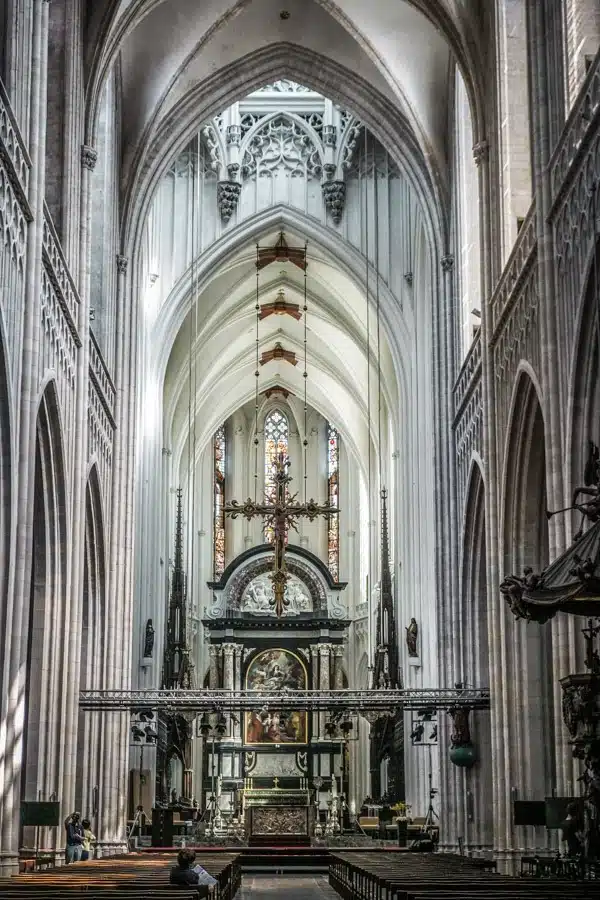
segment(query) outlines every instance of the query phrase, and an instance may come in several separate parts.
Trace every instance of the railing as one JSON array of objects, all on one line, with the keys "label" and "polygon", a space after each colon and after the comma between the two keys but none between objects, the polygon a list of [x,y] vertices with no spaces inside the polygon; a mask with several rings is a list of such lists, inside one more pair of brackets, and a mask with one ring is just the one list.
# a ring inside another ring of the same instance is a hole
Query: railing
[{"label": "railing", "polygon": [[535,260],[537,247],[536,226],[536,208],[534,200],[518,234],[517,239],[491,299],[493,332],[491,343],[495,343],[517,295],[519,287],[526,277]]},{"label": "railing", "polygon": [[453,389],[454,400],[455,420],[459,419],[481,376],[482,357],[481,344],[481,331],[478,330],[461,369]]},{"label": "railing", "polygon": [[103,358],[102,354],[93,333],[90,330],[90,347],[89,370],[90,378],[98,394],[99,399],[103,406],[106,414],[113,429],[117,428],[114,418],[114,413],[116,390]]},{"label": "railing", "polygon": [[80,299],[66,262],[48,210],[45,207],[44,214],[43,239],[43,260],[48,276],[54,287],[77,348],[81,348],[81,340],[78,332]]},{"label": "railing", "polygon": [[27,201],[29,186],[29,178],[31,167],[31,162],[17,123],[12,112],[9,100],[3,84],[0,79],[0,153],[5,163],[8,175],[15,191],[19,197],[20,202],[28,221],[32,221],[32,215]]},{"label": "railing", "polygon": [[453,709],[457,708],[482,709],[489,708],[490,694],[488,689],[413,689],[399,690],[383,689],[358,691],[349,689],[320,691],[316,690],[254,691],[162,689],[157,690],[122,691],[114,690],[81,691],[79,697],[80,709],[125,711],[146,709],[171,711],[208,712],[226,710],[255,710],[261,708],[327,710],[338,709],[390,713],[397,709]]},{"label": "railing", "polygon": [[586,150],[588,142],[596,132],[597,121],[600,116],[600,50],[599,50],[588,72],[579,92],[577,100],[565,124],[561,138],[550,160],[551,184],[551,201],[553,207],[568,189],[577,160]]}]

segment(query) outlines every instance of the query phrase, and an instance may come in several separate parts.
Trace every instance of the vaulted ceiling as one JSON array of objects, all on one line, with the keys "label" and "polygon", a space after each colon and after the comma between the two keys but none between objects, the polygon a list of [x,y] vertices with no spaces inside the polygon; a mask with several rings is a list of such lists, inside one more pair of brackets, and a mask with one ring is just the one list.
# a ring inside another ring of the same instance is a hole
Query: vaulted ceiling
[{"label": "vaulted ceiling", "polygon": [[119,63],[122,92],[124,183],[141,144],[159,128],[161,120],[196,87],[228,65],[256,51],[280,44],[296,44],[356,75],[403,113],[413,130],[426,160],[438,179],[446,176],[448,79],[452,58],[459,62],[472,97],[480,65],[478,57],[479,3],[475,0],[369,0],[236,0],[95,0],[90,5],[87,31],[89,96],[99,93],[104,76],[115,62]]},{"label": "vaulted ceiling", "polygon": [[[196,388],[196,445],[200,451],[223,420],[254,396],[256,363],[256,245],[249,242],[239,247],[196,295],[196,306],[185,316],[171,349],[164,380],[165,427],[173,442],[175,459],[183,453],[189,433],[189,377]],[[325,250],[311,243],[307,276],[307,397],[310,404],[340,429],[359,464],[364,467],[368,454],[367,364],[366,353],[366,308],[364,295],[355,282]],[[297,366],[283,359],[274,359],[259,367],[259,391],[280,385],[302,399],[304,390],[304,317],[298,321],[288,315],[272,315],[259,322],[259,355],[272,350],[278,342],[297,357]],[[272,303],[282,289],[288,302],[304,306],[304,275],[293,263],[274,263],[262,270],[259,282],[259,303]],[[397,379],[385,336],[381,339],[382,410],[385,421],[387,409],[399,409]],[[371,314],[371,440],[376,442],[377,396],[376,322]],[[273,246],[280,235],[274,230],[264,232],[259,243],[264,247]],[[305,235],[287,231],[286,238],[291,246],[303,246]]]}]

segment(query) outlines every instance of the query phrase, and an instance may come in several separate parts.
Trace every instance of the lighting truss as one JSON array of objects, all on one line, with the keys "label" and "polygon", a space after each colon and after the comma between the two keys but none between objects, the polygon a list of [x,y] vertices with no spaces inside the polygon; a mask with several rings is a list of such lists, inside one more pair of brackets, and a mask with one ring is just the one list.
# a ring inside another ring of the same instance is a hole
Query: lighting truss
[{"label": "lighting truss", "polygon": [[196,713],[228,711],[255,711],[261,709],[326,711],[343,710],[352,713],[378,712],[382,714],[392,714],[400,710],[447,710],[460,708],[487,709],[491,703],[489,689],[462,689],[348,690],[293,690],[268,692],[252,690],[193,690],[175,689],[118,691],[113,690],[81,691],[79,695],[80,709],[102,711],[159,710],[172,713]]}]

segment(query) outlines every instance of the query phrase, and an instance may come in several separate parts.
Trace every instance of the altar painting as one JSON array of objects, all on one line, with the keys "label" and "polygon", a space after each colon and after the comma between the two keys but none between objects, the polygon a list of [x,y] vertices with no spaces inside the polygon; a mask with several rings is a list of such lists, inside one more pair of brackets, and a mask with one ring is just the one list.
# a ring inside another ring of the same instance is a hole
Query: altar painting
[{"label": "altar painting", "polygon": [[[268,691],[295,690],[305,690],[307,686],[306,668],[300,658],[290,651],[282,649],[270,649],[260,653],[251,661],[246,674],[246,688],[251,690]],[[265,710],[245,714],[245,743],[250,744],[307,744],[307,711],[285,711]]]}]

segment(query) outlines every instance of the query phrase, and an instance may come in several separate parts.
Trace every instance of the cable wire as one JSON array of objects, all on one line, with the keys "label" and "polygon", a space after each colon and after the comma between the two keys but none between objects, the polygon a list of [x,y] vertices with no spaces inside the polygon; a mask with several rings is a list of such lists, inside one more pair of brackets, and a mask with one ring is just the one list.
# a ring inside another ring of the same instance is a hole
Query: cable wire
[{"label": "cable wire", "polygon": [[258,493],[257,494],[258,482],[258,449],[259,445],[258,428],[259,406],[259,331],[260,313],[259,290],[259,274],[260,270],[259,263],[260,259],[259,246],[257,242],[256,249],[256,301],[255,305],[256,317],[256,348],[255,371],[255,429],[254,444],[255,460],[254,483],[254,502],[257,503]]},{"label": "cable wire", "polygon": [[305,242],[304,255],[304,304],[303,308],[304,316],[304,370],[303,374],[304,380],[304,438],[303,442],[304,454],[304,502],[306,505],[307,499],[307,451],[308,445],[307,422],[307,382],[308,378],[307,363],[307,313],[308,309],[307,302],[307,248],[308,242]]}]

